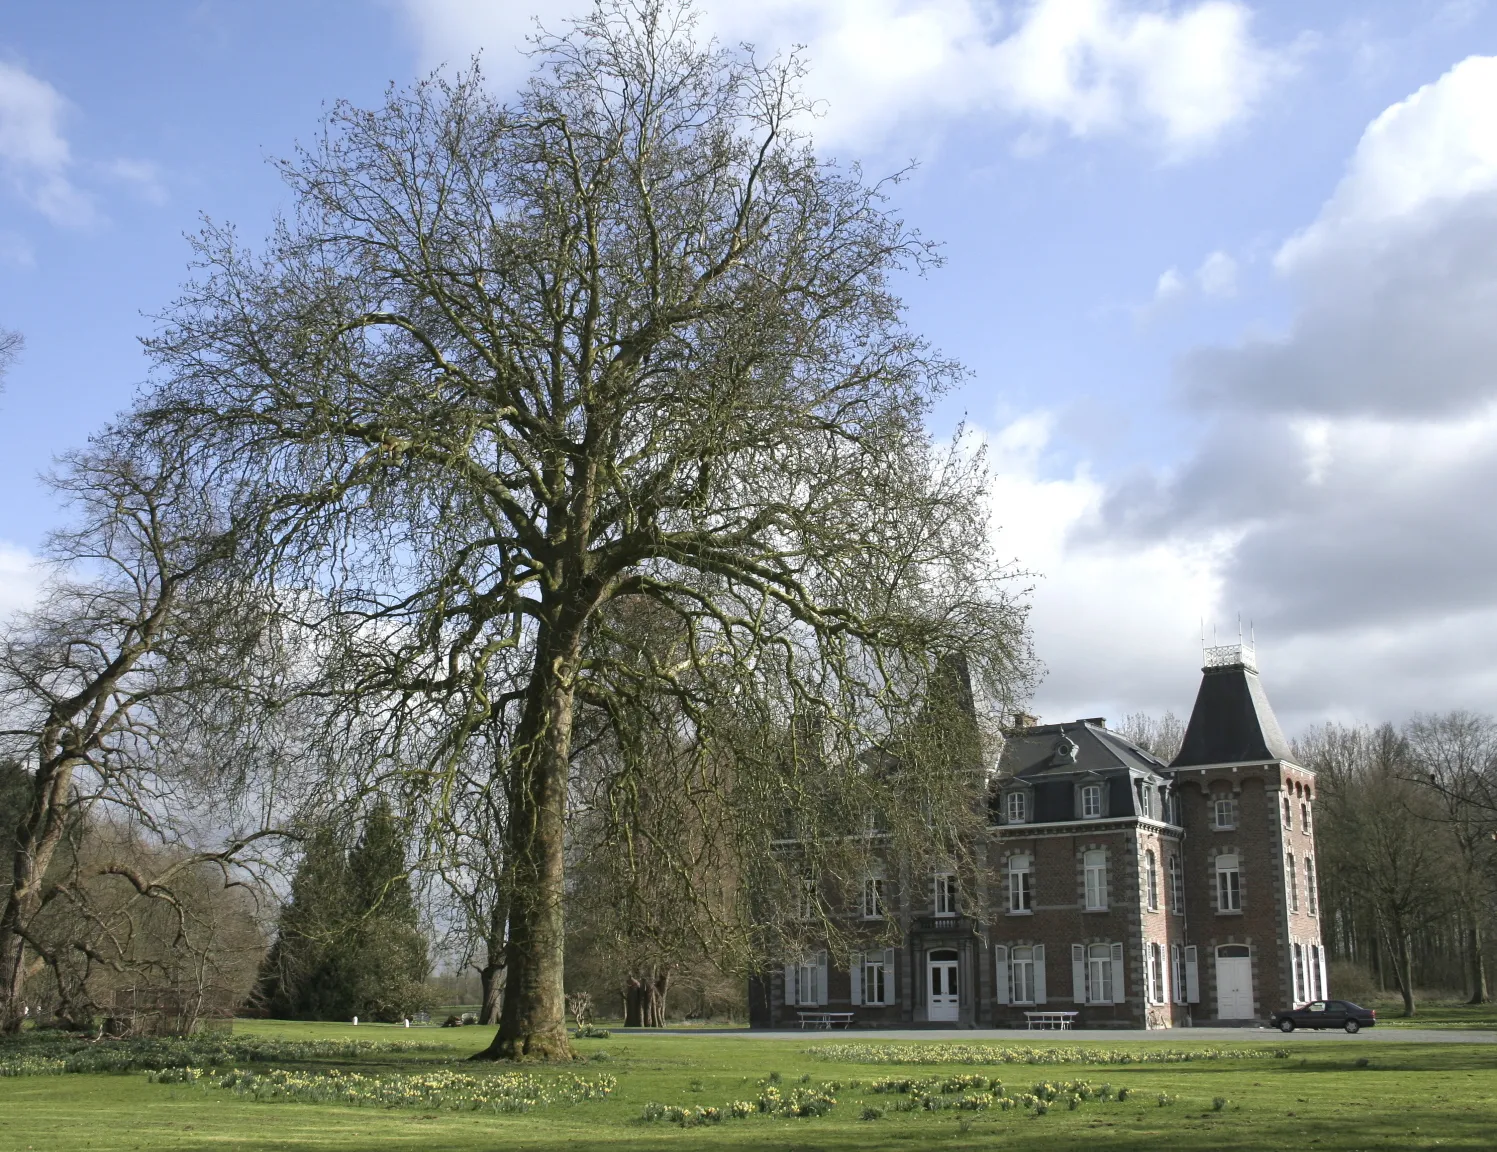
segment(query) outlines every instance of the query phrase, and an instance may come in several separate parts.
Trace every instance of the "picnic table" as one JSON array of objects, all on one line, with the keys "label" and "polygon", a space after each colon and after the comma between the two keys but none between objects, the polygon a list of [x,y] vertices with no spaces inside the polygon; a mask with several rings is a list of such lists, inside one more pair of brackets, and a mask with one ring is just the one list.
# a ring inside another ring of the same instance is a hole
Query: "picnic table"
[{"label": "picnic table", "polygon": [[849,1028],[854,1018],[854,1012],[806,1011],[799,1011],[798,1014],[800,1026],[803,1030],[807,1028],[831,1029],[833,1027]]},{"label": "picnic table", "polygon": [[1037,1029],[1069,1030],[1073,1028],[1078,1011],[1026,1011],[1027,1025],[1030,1030]]}]

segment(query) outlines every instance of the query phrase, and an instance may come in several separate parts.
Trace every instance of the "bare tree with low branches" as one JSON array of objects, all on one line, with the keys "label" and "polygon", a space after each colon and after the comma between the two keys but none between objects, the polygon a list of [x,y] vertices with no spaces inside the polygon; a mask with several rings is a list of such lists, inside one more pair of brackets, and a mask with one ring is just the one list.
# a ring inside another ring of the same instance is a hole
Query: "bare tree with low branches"
[{"label": "bare tree with low branches", "polygon": [[[254,712],[254,677],[264,672],[260,627],[251,596],[224,578],[233,539],[178,445],[111,431],[65,462],[52,485],[74,505],[76,526],[51,538],[52,581],[38,608],[15,619],[0,640],[0,751],[18,767],[17,821],[5,831],[11,849],[7,881],[0,903],[0,1029],[17,1029],[27,978],[77,952],[98,965],[120,964],[126,947],[99,948],[91,902],[99,876],[114,876],[141,898],[183,910],[172,888],[176,880],[200,882],[203,867],[216,867],[225,883],[237,883],[234,859],[265,834],[236,825],[224,797],[231,778],[248,771],[248,746],[233,737],[240,762],[220,765],[211,740],[225,717]],[[169,851],[146,856],[76,848],[84,836],[111,821],[123,831],[115,840],[127,846],[143,835]],[[187,851],[183,837],[193,817],[215,808],[221,837],[212,845]],[[92,925],[79,937],[37,931],[53,902],[73,904],[71,922]]]},{"label": "bare tree with low branches", "polygon": [[[959,442],[939,451],[923,426],[931,400],[960,374],[904,326],[893,279],[937,257],[885,204],[890,187],[817,158],[803,133],[802,64],[699,42],[688,2],[605,0],[563,35],[539,35],[535,76],[508,105],[488,96],[478,69],[395,92],[374,111],[337,106],[316,146],[283,165],[297,211],[256,257],[211,228],[198,241],[202,268],[151,345],[159,378],[137,419],[218,458],[217,482],[260,527],[258,563],[329,606],[319,632],[342,643],[328,678],[369,727],[396,742],[418,728],[431,738],[411,777],[442,805],[468,742],[502,713],[509,736],[494,776],[505,792],[506,992],[490,1058],[565,1056],[563,971],[566,834],[574,729],[581,708],[618,716],[632,697],[672,696],[697,784],[788,892],[875,806],[934,841],[976,809],[982,781],[907,741],[898,772],[870,772],[860,754],[911,732],[941,660],[959,653],[983,700],[1007,701],[1028,672],[1023,609],[991,555],[982,459]],[[683,642],[644,653],[608,640],[624,601],[645,602],[674,621]],[[770,850],[795,810],[801,846],[794,855]]]}]

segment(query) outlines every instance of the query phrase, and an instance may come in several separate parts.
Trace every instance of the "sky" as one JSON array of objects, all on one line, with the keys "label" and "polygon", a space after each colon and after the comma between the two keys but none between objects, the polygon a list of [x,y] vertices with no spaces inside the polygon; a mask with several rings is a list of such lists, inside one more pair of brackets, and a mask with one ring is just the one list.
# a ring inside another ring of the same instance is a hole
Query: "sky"
[{"label": "sky", "polygon": [[[757,0],[752,4],[703,0],[704,31],[769,56],[800,44],[822,113],[811,127],[820,152],[879,176],[915,166],[892,200],[907,222],[944,244],[945,266],[901,284],[911,325],[969,368],[965,384],[932,412],[932,432],[946,437],[963,422],[989,449],[994,546],[1028,593],[1036,654],[1045,668],[1031,709],[1047,719],[1189,711],[1199,675],[1201,635],[1235,641],[1239,623],[1255,637],[1263,681],[1288,732],[1326,720],[1399,722],[1420,711],[1497,711],[1497,125],[1497,4],[1474,0]],[[206,219],[232,222],[253,246],[290,204],[271,163],[313,137],[330,102],[375,103],[385,88],[480,55],[495,90],[512,91],[531,66],[521,50],[536,17],[556,29],[578,8],[571,0],[156,0],[152,3],[0,0],[0,323],[27,341],[0,395],[0,612],[26,605],[41,579],[35,561],[61,514],[38,478],[127,404],[148,375],[140,344],[190,272],[187,236]]]}]

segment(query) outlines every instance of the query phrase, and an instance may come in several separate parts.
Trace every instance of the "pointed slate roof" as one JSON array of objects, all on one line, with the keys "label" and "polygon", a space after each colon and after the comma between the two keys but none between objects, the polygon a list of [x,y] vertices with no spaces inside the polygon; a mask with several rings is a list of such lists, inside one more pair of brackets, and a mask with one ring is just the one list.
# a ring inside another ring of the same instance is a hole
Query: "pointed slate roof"
[{"label": "pointed slate roof", "polygon": [[[1234,645],[1235,651],[1211,650],[1181,748],[1171,765],[1172,769],[1216,764],[1291,759],[1291,751],[1272,710],[1249,651]],[[1213,652],[1224,654],[1213,660]]]}]

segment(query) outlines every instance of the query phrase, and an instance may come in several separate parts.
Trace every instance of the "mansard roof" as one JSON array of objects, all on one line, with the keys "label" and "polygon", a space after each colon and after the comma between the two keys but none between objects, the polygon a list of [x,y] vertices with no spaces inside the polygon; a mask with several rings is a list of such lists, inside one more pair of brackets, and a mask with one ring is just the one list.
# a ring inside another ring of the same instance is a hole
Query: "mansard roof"
[{"label": "mansard roof", "polygon": [[1127,770],[1157,774],[1166,770],[1165,763],[1116,732],[1106,729],[1101,719],[1085,719],[1066,723],[1027,726],[1007,733],[1000,763],[1000,775],[1029,781],[1039,777],[1073,776],[1086,774],[1111,775]]},{"label": "mansard roof", "polygon": [[1174,768],[1292,759],[1291,749],[1280,728],[1258,676],[1251,648],[1243,644],[1207,650],[1206,666],[1181,749],[1170,766]]}]

